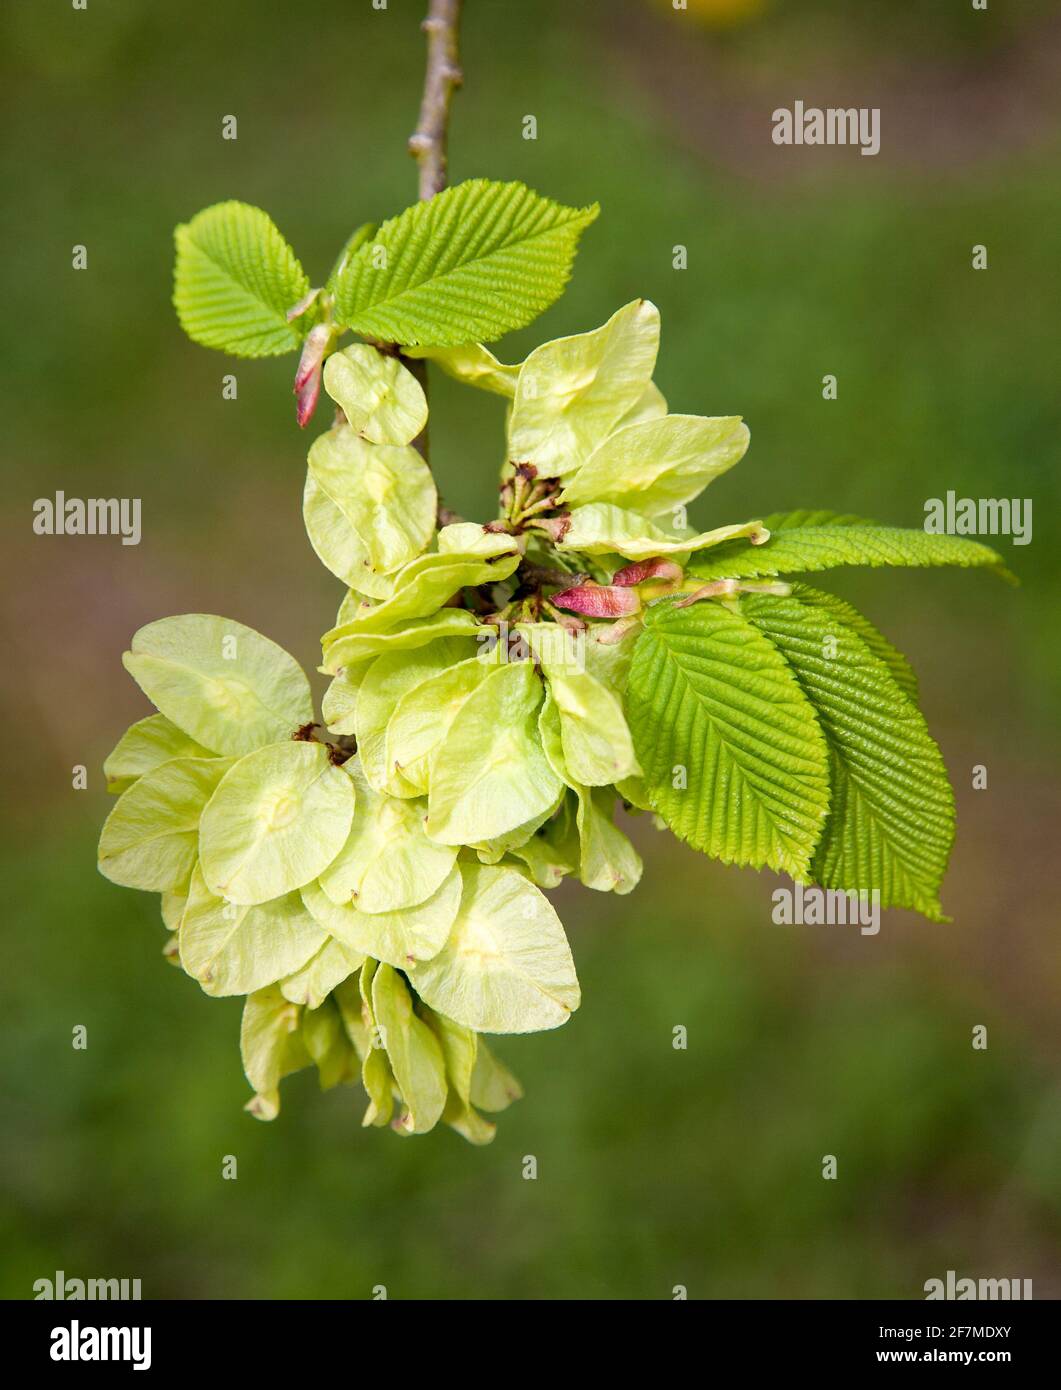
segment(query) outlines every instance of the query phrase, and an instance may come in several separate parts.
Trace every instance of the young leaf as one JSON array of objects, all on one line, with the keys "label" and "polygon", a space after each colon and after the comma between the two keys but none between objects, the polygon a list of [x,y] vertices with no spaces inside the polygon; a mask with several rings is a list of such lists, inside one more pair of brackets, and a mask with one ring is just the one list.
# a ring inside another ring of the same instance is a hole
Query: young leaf
[{"label": "young leaf", "polygon": [[515,1101],[521,1099],[524,1093],[520,1083],[507,1067],[494,1056],[484,1039],[479,1037],[470,1090],[470,1100],[475,1106],[492,1113],[502,1111]]},{"label": "young leaf", "polygon": [[321,887],[336,904],[353,903],[362,913],[382,913],[398,911],[420,904],[435,893],[452,870],[457,852],[455,847],[439,845],[429,840],[424,832],[425,802],[379,794],[369,785],[355,758],[347,764],[357,789],[357,811],[346,844],[319,878]]},{"label": "young leaf", "polygon": [[649,388],[659,346],[660,321],[658,308],[648,300],[636,300],[617,311],[599,330],[543,343],[528,356],[520,371],[508,429],[508,459],[533,464],[541,476],[570,476],[638,404]]},{"label": "young leaf", "polygon": [[760,521],[724,526],[705,533],[696,533],[686,536],[673,536],[639,513],[610,503],[591,503],[576,507],[570,512],[568,525],[557,544],[558,550],[593,555],[617,554],[632,561],[667,555],[682,556],[740,537],[765,537],[767,533]]},{"label": "young leaf", "polygon": [[[555,773],[574,793],[577,799],[575,826],[578,849],[577,871],[584,885],[596,891],[613,891],[621,895],[631,892],[641,879],[643,864],[628,837],[614,824],[615,793],[608,787],[586,787],[575,778],[569,763],[558,704],[550,690],[539,716],[539,730],[544,752]],[[571,839],[570,827],[564,823],[564,810],[556,832],[562,853],[570,853]]]},{"label": "young leaf", "polygon": [[200,856],[204,879],[212,892],[237,904],[260,904],[304,886],[326,869],[347,840],[355,805],[354,783],[344,770],[331,764],[326,747],[318,743],[290,741],[267,746],[237,761],[222,779],[204,811],[200,825]]},{"label": "young leaf", "polygon": [[302,896],[307,909],[321,926],[350,948],[405,970],[417,961],[429,959],[439,951],[445,943],[459,907],[461,891],[459,868],[455,867],[431,897],[413,907],[393,912],[369,914],[360,912],[352,903],[336,904],[316,882],[302,888]]},{"label": "young leaf", "polygon": [[499,1033],[535,1032],[562,1025],[579,1005],[580,994],[571,953],[563,927],[547,899],[519,873],[511,869],[463,865],[464,891],[458,916],[445,946],[435,957],[409,970],[410,981],[427,1004],[456,1022],[480,1032]]},{"label": "young leaf", "polygon": [[546,761],[538,740],[536,716],[543,698],[543,686],[531,661],[519,661],[498,667],[463,703],[432,763],[427,834],[441,844],[464,845],[490,840],[524,824],[556,805],[563,787]]},{"label": "young leaf", "polygon": [[502,364],[482,343],[452,348],[409,347],[405,355],[412,358],[425,358],[441,368],[446,374],[461,382],[510,399],[514,397],[520,366]]},{"label": "young leaf", "polygon": [[428,418],[427,401],[422,387],[412,374],[396,357],[383,354],[367,344],[357,343],[329,356],[324,366],[323,381],[326,390],[342,409],[351,428],[373,444],[406,446],[423,430]]},{"label": "young leaf", "polygon": [[1011,577],[1000,556],[989,547],[960,536],[930,534],[923,531],[841,521],[823,525],[786,526],[774,531],[770,517],[763,524],[772,531],[771,538],[757,547],[742,541],[731,542],[692,562],[689,573],[706,580],[721,578],[751,578],[824,570],[843,565],[886,566],[933,566],[989,567],[1004,577]]},{"label": "young leaf", "polygon": [[448,1091],[444,1059],[440,1045],[432,1030],[415,1014],[406,984],[390,965],[383,963],[377,969],[372,984],[373,1011],[384,1039],[388,1060],[407,1108],[394,1126],[409,1133],[429,1132],[443,1115]]},{"label": "young leaf", "polygon": [[275,984],[248,996],[242,1015],[240,1043],[244,1071],[256,1094],[245,1108],[258,1119],[272,1121],[279,1112],[279,1083],[285,1076],[312,1064],[300,1033],[301,1010],[284,998]]},{"label": "young leaf", "polygon": [[790,596],[744,595],[740,610],[783,655],[814,707],[828,742],[833,766],[833,804],[811,871],[812,878],[827,887],[862,892],[880,891],[882,905],[912,908],[935,920],[945,920],[937,897],[954,835],[953,797],[942,759],[919,711],[897,684],[886,665],[839,615],[819,604],[802,602],[801,585]]},{"label": "young leaf", "polygon": [[391,343],[446,348],[491,341],[532,321],[560,296],[569,278],[579,235],[597,217],[598,205],[583,209],[568,208],[541,197],[519,182],[499,183],[479,179],[463,182],[409,208],[381,226],[372,243],[355,252],[337,279],[336,296],[340,321],[364,336]]},{"label": "young leaf", "polygon": [[331,1000],[325,1000],[317,1008],[303,1009],[301,1033],[305,1047],[317,1067],[321,1089],[326,1090],[360,1075],[360,1068],[356,1065],[355,1053],[345,1032],[338,1008]]},{"label": "young leaf", "polygon": [[444,638],[430,641],[411,650],[395,650],[386,652],[370,664],[359,691],[354,730],[357,736],[360,768],[368,782],[375,790],[397,796],[414,796],[419,794],[419,788],[405,781],[400,771],[387,760],[386,737],[389,724],[405,694],[436,675],[468,657],[474,649],[472,642],[464,639]]},{"label": "young leaf", "polygon": [[261,357],[295,351],[317,317],[312,310],[289,322],[286,314],[309,292],[310,282],[290,247],[267,214],[242,202],[231,201],[208,207],[175,231],[176,252],[174,303],[183,329],[196,342],[240,357]]},{"label": "young leaf", "polygon": [[328,995],[360,968],[365,958],[363,953],[353,950],[341,941],[329,936],[317,952],[297,971],[278,982],[284,997],[294,1003],[316,1010]]},{"label": "young leaf", "polygon": [[104,762],[103,769],[107,782],[107,790],[115,795],[124,791],[140,777],[165,762],[177,757],[210,757],[211,753],[186,734],[162,714],[154,714],[134,723],[126,732]]},{"label": "young leaf", "polygon": [[374,444],[360,438],[350,426],[340,426],[317,438],[309,451],[303,510],[306,530],[313,548],[326,567],[354,589],[388,597],[393,583],[386,578],[424,552],[435,530],[437,495],[432,476],[421,456],[411,447]]},{"label": "young leaf", "polygon": [[334,675],[340,670],[381,655],[410,652],[444,639],[475,638],[480,629],[476,616],[467,610],[446,607],[428,617],[402,620],[382,632],[360,630],[354,625],[327,633],[323,637],[323,672]]},{"label": "young leaf", "polygon": [[750,434],[740,417],[707,417],[669,414],[661,418],[625,426],[604,439],[567,485],[561,499],[565,505],[599,502],[610,503],[654,517],[673,510],[693,500],[715,478],[737,463],[748,449]]},{"label": "young leaf", "polygon": [[215,753],[241,755],[274,741],[290,737],[297,729],[313,720],[313,705],[308,680],[296,661],[278,645],[239,622],[211,615],[189,614],[157,620],[137,630],[122,663],[156,707],[187,734]]},{"label": "young leaf", "polygon": [[827,746],[810,704],[786,662],[752,623],[726,608],[707,600],[684,608],[665,601],[650,607],[634,652],[627,692],[627,713],[653,807],[680,838],[726,863],[767,867],[805,878],[829,808],[829,762]]},{"label": "young leaf", "polygon": [[186,973],[199,982],[207,995],[218,996],[253,993],[301,969],[325,944],[328,938],[304,906],[297,891],[255,906],[226,903],[208,889],[200,867],[196,866],[179,936],[180,962]]},{"label": "young leaf", "polygon": [[426,794],[430,789],[430,767],[434,752],[443,745],[454,720],[466,701],[490,674],[490,668],[475,656],[448,667],[406,691],[397,702],[386,726],[385,741],[385,765],[401,777],[404,783],[419,793]]},{"label": "young leaf", "polygon": [[119,799],[104,824],[99,843],[98,866],[101,873],[115,883],[148,891],[167,891],[186,888],[196,861],[200,820],[207,801],[234,760],[218,758],[181,758],[168,761],[140,777]]}]

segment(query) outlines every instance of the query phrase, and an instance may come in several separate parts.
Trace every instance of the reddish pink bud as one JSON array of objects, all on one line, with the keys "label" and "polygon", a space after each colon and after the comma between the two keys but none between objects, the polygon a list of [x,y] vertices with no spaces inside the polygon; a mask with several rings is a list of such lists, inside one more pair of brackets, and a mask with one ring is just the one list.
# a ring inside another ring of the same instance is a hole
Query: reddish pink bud
[{"label": "reddish pink bud", "polygon": [[297,399],[297,419],[300,427],[305,427],[314,413],[320,393],[323,362],[333,335],[330,325],[320,324],[311,329],[305,340],[294,382],[294,389]]},{"label": "reddish pink bud", "polygon": [[636,585],[648,579],[673,580],[681,580],[683,572],[680,566],[674,562],[663,557],[654,557],[647,560],[630,564],[621,569],[612,576],[612,584],[624,587]]},{"label": "reddish pink bud", "polygon": [[550,602],[557,607],[592,617],[610,618],[629,615],[640,611],[640,598],[633,589],[606,585],[599,585],[590,582],[563,591],[551,597]]}]

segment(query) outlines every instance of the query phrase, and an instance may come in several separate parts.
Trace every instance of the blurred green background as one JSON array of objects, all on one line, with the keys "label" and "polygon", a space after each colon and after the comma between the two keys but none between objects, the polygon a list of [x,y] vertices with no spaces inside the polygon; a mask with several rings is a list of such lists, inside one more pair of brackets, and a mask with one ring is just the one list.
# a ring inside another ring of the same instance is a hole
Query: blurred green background
[{"label": "blurred green background", "polygon": [[[416,172],[404,152],[423,78],[420,0],[254,0],[89,0],[17,0],[4,8],[2,80],[14,119],[5,122],[5,486],[0,500],[6,808],[1,1293],[26,1298],[40,1276],[141,1277],[145,1297],[367,1297],[382,1283],[392,1297],[672,1297],[915,1297],[934,1275],[1033,1278],[1036,1297],[1061,1295],[1061,1093],[1054,868],[1059,827],[1057,483],[1061,418],[1056,335],[1061,244],[1061,29],[1049,4],[925,6],[913,0],[729,0],[489,3],[466,0],[463,90],[454,109],[451,175],[520,178],[564,202],[602,202],[564,300],[498,351],[512,361],[541,339],[593,327],[638,294],[660,304],[665,332],[657,377],[676,411],[744,414],[754,435],[749,455],[696,505],[695,522],[715,525],[786,507],[828,506],[917,527],[929,496],[1032,497],[1034,543],[1001,549],[1024,583],[1012,590],[983,574],[882,571],[824,582],[857,601],[912,658],[958,794],[960,833],[944,895],[950,926],[890,912],[875,939],[845,928],[773,926],[769,877],[713,865],[637,822],[647,874],[632,898],[561,892],[586,1003],[561,1032],[497,1044],[528,1090],[484,1151],[445,1131],[417,1141],[360,1129],[360,1093],[319,1093],[309,1072],[286,1082],[283,1114],[271,1127],[248,1118],[238,1051],[239,1001],[211,1001],[163,962],[156,899],[115,888],[95,873],[95,840],[108,804],[99,764],[126,725],[148,711],[119,658],[137,625],[175,611],[223,612],[270,634],[312,669],[341,592],[306,543],[299,516],[306,438],[294,427],[290,359],[235,365],[182,339],[169,304],[172,226],[230,195],[267,207],[318,278],[349,230],[413,200]],[[433,378],[434,466],[451,507],[487,519],[501,450],[502,402]],[[794,102],[881,107],[882,153],[772,145],[770,112]],[[144,542],[33,536],[32,501],[55,493],[143,498]],[[221,376],[237,371],[238,401],[221,400]],[[89,790],[71,790],[73,765],[90,768]],[[988,246],[989,269],[971,270],[972,245]],[[71,270],[73,244],[88,246],[88,270]],[[839,1179],[822,1181],[822,1155],[837,1155]],[[822,401],[823,374],[837,374],[838,400]],[[225,1154],[238,1156],[238,1181],[221,1180]],[[974,1025],[988,1026],[988,1050],[971,1049]],[[238,141],[220,139],[227,114],[238,116]],[[988,789],[970,789],[975,764],[987,765]],[[538,1157],[538,1181],[522,1180],[525,1154]],[[524,115],[538,117],[538,140],[522,139]]]}]

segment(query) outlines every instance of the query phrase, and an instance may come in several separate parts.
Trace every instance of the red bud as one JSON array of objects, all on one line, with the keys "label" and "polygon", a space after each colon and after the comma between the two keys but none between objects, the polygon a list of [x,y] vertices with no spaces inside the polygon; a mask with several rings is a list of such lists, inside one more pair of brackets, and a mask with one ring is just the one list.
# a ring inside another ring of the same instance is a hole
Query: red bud
[{"label": "red bud", "polygon": [[294,382],[294,389],[297,399],[297,419],[300,427],[306,427],[314,412],[319,398],[323,363],[332,337],[332,328],[326,324],[318,324],[310,331],[305,340]]},{"label": "red bud", "polygon": [[549,599],[556,607],[584,614],[591,617],[610,618],[630,615],[640,611],[640,599],[635,590],[628,588],[588,583],[565,590]]},{"label": "red bud", "polygon": [[636,585],[648,579],[673,580],[681,580],[683,573],[681,567],[674,562],[663,557],[654,557],[647,560],[630,564],[613,574],[612,584],[624,587]]}]

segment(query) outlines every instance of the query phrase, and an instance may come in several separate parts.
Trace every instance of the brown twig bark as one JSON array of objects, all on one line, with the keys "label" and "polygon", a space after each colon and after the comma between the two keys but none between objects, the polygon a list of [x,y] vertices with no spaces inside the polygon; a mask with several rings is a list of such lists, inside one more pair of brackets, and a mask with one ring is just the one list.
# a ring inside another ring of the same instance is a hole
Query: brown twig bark
[{"label": "brown twig bark", "polygon": [[[448,172],[448,131],[451,102],[454,91],[464,81],[459,62],[459,26],[463,0],[430,0],[428,14],[421,26],[427,35],[427,55],[424,87],[417,126],[407,145],[419,167],[419,198],[428,200],[446,187]],[[405,364],[421,384],[426,397],[428,393],[427,363],[422,359],[404,358]],[[427,462],[429,457],[428,424],[412,443]]]},{"label": "brown twig bark", "polygon": [[430,0],[428,15],[421,25],[427,35],[427,63],[422,101],[417,126],[408,143],[409,150],[419,164],[419,197],[425,201],[444,189],[447,182],[447,144],[450,107],[454,90],[462,84],[463,76],[459,62],[459,28],[462,0]]}]

